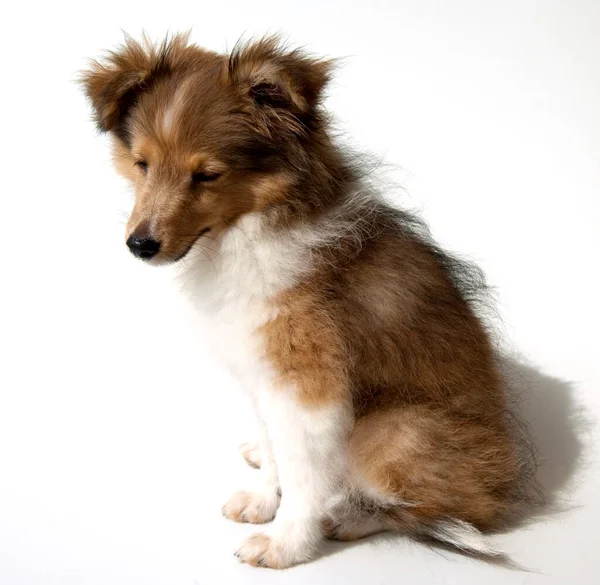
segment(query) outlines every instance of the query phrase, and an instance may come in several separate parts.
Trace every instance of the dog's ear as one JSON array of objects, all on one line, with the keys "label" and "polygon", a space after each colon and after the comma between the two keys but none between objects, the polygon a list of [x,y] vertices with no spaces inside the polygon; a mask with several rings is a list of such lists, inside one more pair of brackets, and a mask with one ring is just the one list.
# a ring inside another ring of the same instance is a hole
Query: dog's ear
[{"label": "dog's ear", "polygon": [[236,85],[241,93],[250,98],[257,108],[276,110],[279,114],[290,113],[298,121],[307,124],[315,120],[319,104],[322,98],[323,90],[330,78],[333,62],[310,57],[301,50],[286,50],[277,37],[268,37],[256,42],[236,46],[230,55],[228,73],[230,82]]},{"label": "dog's ear", "polygon": [[127,35],[124,44],[115,51],[109,51],[103,61],[92,61],[89,69],[81,73],[79,80],[93,107],[95,121],[102,132],[110,131],[126,142],[127,134],[124,122],[128,112],[135,103],[141,93],[149,88],[160,77],[168,74],[177,63],[178,59],[187,47],[188,34],[182,34],[166,39],[159,45],[153,45],[145,36],[142,43],[137,42]]}]

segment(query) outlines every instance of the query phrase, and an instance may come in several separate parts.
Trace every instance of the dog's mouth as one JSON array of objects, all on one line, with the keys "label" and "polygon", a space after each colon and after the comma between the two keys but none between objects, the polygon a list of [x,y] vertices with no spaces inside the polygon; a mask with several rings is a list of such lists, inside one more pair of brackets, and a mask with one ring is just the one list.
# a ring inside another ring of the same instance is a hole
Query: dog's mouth
[{"label": "dog's mouth", "polygon": [[211,227],[206,227],[201,230],[198,233],[194,238],[192,242],[188,245],[182,253],[171,261],[174,263],[179,261],[185,257],[190,251],[197,242],[199,238],[211,231]]}]

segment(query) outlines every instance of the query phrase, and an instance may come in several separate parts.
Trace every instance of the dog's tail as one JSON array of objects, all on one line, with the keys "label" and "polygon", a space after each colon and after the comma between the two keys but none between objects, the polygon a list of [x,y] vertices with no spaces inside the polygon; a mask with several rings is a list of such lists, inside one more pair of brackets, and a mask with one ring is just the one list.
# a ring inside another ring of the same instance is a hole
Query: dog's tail
[{"label": "dog's tail", "polygon": [[495,548],[488,537],[470,523],[456,518],[444,517],[433,519],[425,519],[416,514],[414,508],[409,507],[397,507],[386,512],[387,521],[392,529],[409,534],[418,539],[430,539],[451,547],[469,555],[486,559],[506,559],[505,554]]},{"label": "dog's tail", "polygon": [[498,558],[504,556],[503,553],[496,549],[485,535],[472,525],[464,521],[453,518],[440,520],[424,527],[425,534],[429,537],[458,549],[468,554],[483,557],[489,557]]}]

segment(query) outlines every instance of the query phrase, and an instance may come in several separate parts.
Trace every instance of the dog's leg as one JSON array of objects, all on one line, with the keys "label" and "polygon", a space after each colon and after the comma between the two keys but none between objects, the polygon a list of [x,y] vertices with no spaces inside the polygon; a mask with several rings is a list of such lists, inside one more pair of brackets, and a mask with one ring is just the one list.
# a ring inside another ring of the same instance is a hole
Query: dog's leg
[{"label": "dog's leg", "polygon": [[393,529],[389,523],[383,518],[375,516],[369,517],[369,516],[357,514],[356,516],[345,517],[338,522],[331,520],[326,520],[323,524],[324,536],[329,539],[341,541],[351,541],[356,540]]},{"label": "dog's leg", "polygon": [[[257,420],[259,431],[259,440],[256,449],[258,453],[261,478],[261,487],[255,491],[240,491],[235,493],[223,507],[222,512],[227,518],[239,522],[246,522],[256,524],[270,522],[275,516],[279,503],[280,493],[277,469],[266,427],[257,414]],[[244,455],[247,461],[248,457]]]},{"label": "dog's leg", "polygon": [[322,521],[328,503],[342,488],[341,480],[345,471],[347,440],[351,423],[350,409],[347,404],[329,402],[324,405],[306,405],[297,400],[294,387],[271,391],[261,402],[261,412],[265,414],[277,464],[282,492],[282,501],[275,521],[269,534],[255,534],[246,539],[236,554],[241,561],[257,566],[284,568],[311,559],[322,537]]}]

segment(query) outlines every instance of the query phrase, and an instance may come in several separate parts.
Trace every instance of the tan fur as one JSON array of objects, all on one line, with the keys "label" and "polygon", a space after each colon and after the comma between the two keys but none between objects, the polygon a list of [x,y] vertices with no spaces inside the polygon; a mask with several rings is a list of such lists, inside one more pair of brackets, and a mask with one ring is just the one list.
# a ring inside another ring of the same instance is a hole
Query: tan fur
[{"label": "tan fur", "polygon": [[251,187],[256,200],[257,208],[261,209],[271,204],[285,200],[286,192],[293,183],[293,179],[285,173],[282,173],[271,176],[266,176],[258,181]]},{"label": "tan fur", "polygon": [[329,315],[321,309],[321,305],[311,289],[303,286],[299,286],[291,291],[278,296],[274,303],[279,313],[260,330],[265,342],[267,357],[274,365],[279,375],[280,384],[284,388],[297,388],[297,401],[304,406],[314,407],[323,406],[331,402],[339,402],[344,403],[351,400],[350,388],[347,378],[345,354],[342,341],[333,325],[328,326]]},{"label": "tan fur", "polygon": [[496,430],[485,425],[472,423],[460,424],[460,420],[452,420],[442,408],[413,407],[373,413],[358,420],[350,442],[351,459],[359,478],[378,492],[402,502],[414,503],[411,513],[420,518],[456,517],[463,519],[484,530],[493,528],[498,519],[506,513],[504,497],[509,491],[515,476],[515,463],[501,428]]},{"label": "tan fur", "polygon": [[[329,262],[299,286],[276,299],[279,315],[263,328],[269,357],[286,383],[293,382],[298,389],[298,402],[314,407],[347,400],[352,393],[356,421],[349,445],[353,464],[366,489],[378,491],[383,497],[416,504],[411,512],[420,518],[459,517],[482,529],[492,529],[511,510],[507,502],[519,472],[519,462],[504,422],[505,404],[490,342],[477,317],[449,284],[445,275],[419,244],[381,232],[378,242],[359,252],[340,274],[332,270]],[[422,299],[435,295],[439,304],[432,307]],[[326,250],[328,260],[341,252]]]}]

